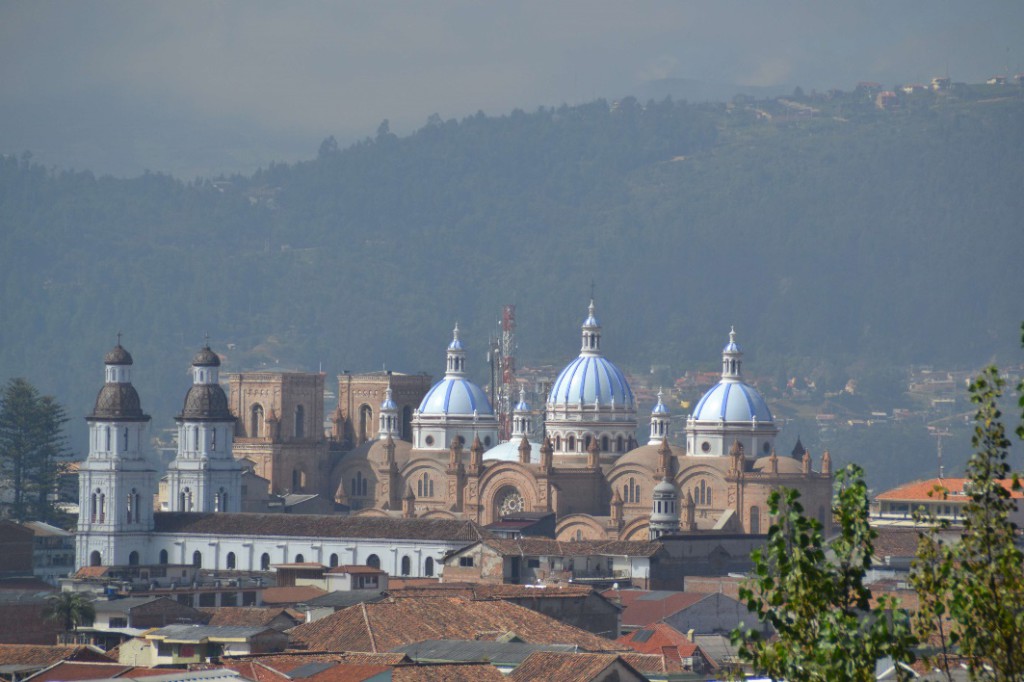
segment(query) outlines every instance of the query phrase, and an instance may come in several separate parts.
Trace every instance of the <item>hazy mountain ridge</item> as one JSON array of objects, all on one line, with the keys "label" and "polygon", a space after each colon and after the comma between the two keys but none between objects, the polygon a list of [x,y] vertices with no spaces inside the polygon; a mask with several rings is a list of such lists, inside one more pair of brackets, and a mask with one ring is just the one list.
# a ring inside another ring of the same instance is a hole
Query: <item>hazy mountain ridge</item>
[{"label": "hazy mountain ridge", "polygon": [[227,358],[227,371],[282,366],[326,370],[329,379],[344,368],[439,372],[450,328],[458,319],[471,353],[470,371],[483,381],[485,343],[503,303],[518,303],[521,361],[562,363],[578,351],[578,327],[593,280],[608,354],[627,369],[661,362],[679,370],[714,367],[727,329],[734,323],[747,350],[749,372],[784,374],[820,363],[884,367],[912,362],[977,363],[1015,348],[1022,284],[1021,101],[937,104],[891,113],[856,104],[832,116],[784,123],[761,121],[747,108],[633,100],[431,123],[404,139],[381,129],[375,138],[340,150],[325,142],[317,158],[219,182],[184,183],[155,173],[124,181],[48,170],[9,156],[0,161],[0,272],[6,293],[0,343],[0,376],[24,376],[63,401],[74,418],[88,410],[102,379],[100,361],[119,330],[136,360],[135,380],[146,408],[163,429],[189,386],[183,370],[206,333]]}]

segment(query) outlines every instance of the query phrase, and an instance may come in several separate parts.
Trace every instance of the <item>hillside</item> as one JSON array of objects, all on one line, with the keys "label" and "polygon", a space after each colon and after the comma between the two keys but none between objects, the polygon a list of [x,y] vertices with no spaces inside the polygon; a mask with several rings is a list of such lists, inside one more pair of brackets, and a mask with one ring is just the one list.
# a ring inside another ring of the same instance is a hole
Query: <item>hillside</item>
[{"label": "hillside", "polygon": [[250,176],[184,182],[155,173],[125,181],[42,168],[26,157],[0,158],[0,275],[3,279],[0,377],[23,376],[60,399],[74,418],[87,412],[102,380],[101,360],[119,330],[136,360],[135,382],[157,428],[169,426],[189,384],[184,369],[207,333],[216,349],[227,352],[226,371],[268,367],[322,369],[331,377],[344,369],[441,372],[444,345],[456,319],[471,350],[470,371],[483,382],[485,343],[504,302],[518,304],[520,358],[527,363],[563,362],[578,351],[578,328],[592,281],[605,329],[605,351],[625,368],[714,369],[728,326],[737,325],[751,371],[780,377],[826,367],[841,381],[854,375],[916,362],[971,366],[999,357],[1014,358],[1024,282],[1021,177],[1024,103],[1014,89],[1009,98],[979,92],[908,99],[898,111],[877,111],[863,92],[805,99],[812,112],[787,116],[778,100],[716,105],[628,100],[448,121],[433,118],[412,136],[397,138],[383,124],[375,137],[343,150],[327,139],[311,161],[273,165]]}]

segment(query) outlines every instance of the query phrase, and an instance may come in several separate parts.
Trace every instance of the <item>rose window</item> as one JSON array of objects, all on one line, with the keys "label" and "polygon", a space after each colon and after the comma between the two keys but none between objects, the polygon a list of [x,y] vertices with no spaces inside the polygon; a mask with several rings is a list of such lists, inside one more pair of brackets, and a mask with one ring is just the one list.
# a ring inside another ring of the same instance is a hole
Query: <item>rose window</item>
[{"label": "rose window", "polygon": [[498,508],[499,516],[503,517],[512,514],[524,511],[525,507],[525,503],[523,498],[519,491],[514,489],[510,489],[501,497]]}]

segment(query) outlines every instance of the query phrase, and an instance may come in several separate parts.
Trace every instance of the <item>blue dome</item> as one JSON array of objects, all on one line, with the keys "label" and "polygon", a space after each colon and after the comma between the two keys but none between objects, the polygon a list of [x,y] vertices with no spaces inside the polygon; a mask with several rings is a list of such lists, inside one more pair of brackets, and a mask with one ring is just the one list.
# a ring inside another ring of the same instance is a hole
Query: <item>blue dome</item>
[{"label": "blue dome", "polygon": [[760,422],[773,422],[773,417],[764,399],[757,390],[741,381],[722,380],[704,395],[695,408],[692,418],[698,421],[717,422],[721,420],[728,422],[751,422],[755,418]]},{"label": "blue dome", "polygon": [[493,409],[484,391],[478,386],[467,379],[455,376],[447,376],[432,387],[423,399],[419,407],[419,414],[441,415],[446,414],[472,416],[474,412],[481,416],[493,416]]},{"label": "blue dome", "polygon": [[667,407],[663,402],[659,401],[652,410],[652,414],[668,414],[669,412]]},{"label": "blue dome", "polygon": [[561,405],[593,404],[597,399],[602,406],[610,406],[614,400],[616,407],[635,408],[634,396],[623,374],[612,362],[601,356],[583,354],[563,369],[553,385],[547,404],[554,406]]},{"label": "blue dome", "polygon": [[389,393],[385,399],[381,404],[380,408],[383,412],[383,410],[396,410],[399,408]]}]

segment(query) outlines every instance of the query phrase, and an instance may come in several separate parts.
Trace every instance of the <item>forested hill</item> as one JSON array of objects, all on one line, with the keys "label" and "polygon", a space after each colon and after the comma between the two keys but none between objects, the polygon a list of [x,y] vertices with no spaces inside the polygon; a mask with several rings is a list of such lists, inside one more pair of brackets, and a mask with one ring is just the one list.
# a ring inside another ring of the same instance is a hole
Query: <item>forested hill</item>
[{"label": "forested hill", "polygon": [[179,408],[189,382],[184,370],[205,336],[227,356],[225,370],[285,367],[339,373],[387,368],[440,374],[451,327],[458,320],[470,352],[470,371],[485,381],[485,344],[504,303],[517,303],[521,363],[562,362],[578,353],[579,328],[593,281],[607,354],[625,368],[642,371],[652,363],[685,369],[718,367],[719,351],[732,324],[747,352],[747,372],[788,375],[828,364],[849,375],[906,363],[975,364],[1014,350],[1022,312],[1024,102],[1017,96],[997,98],[916,97],[894,111],[878,111],[862,92],[831,99],[725,105],[629,101],[430,122],[411,136],[398,139],[383,124],[375,137],[343,150],[326,140],[313,161],[270,167],[250,177],[184,182],[156,173],[125,181],[39,167],[26,156],[0,159],[0,275],[3,279],[0,377],[23,376],[64,402],[74,418],[88,411],[102,380],[101,360],[120,330],[135,359],[135,384],[160,429]]}]

